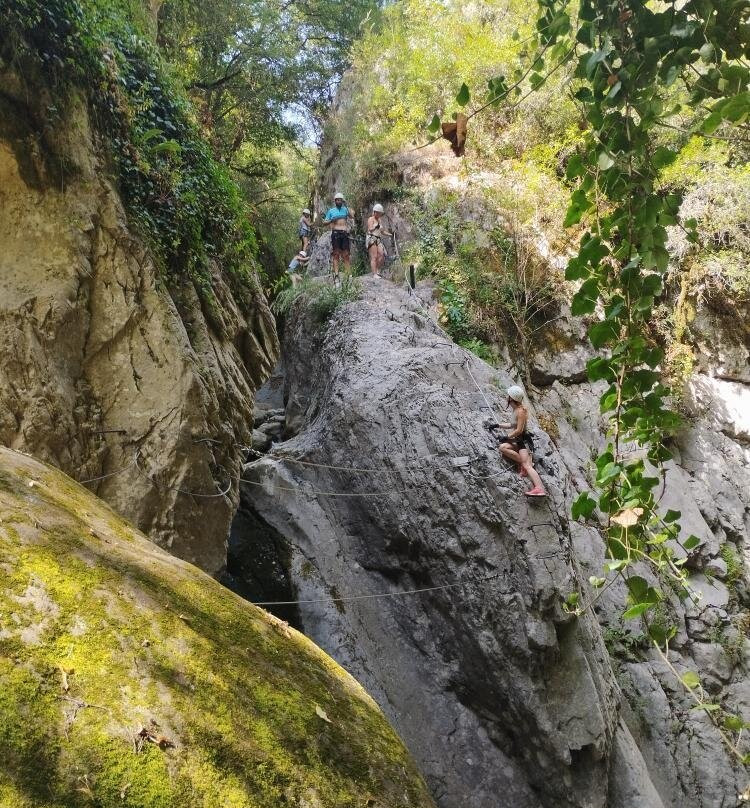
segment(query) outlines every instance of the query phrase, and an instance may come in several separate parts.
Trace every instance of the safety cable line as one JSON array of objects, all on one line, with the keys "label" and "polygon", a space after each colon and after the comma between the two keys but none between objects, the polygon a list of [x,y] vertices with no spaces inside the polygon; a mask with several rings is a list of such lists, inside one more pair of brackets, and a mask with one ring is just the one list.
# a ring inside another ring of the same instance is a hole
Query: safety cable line
[{"label": "safety cable line", "polygon": [[[381,599],[411,595],[434,591],[449,589],[463,586],[465,582],[457,582],[457,583],[392,592],[376,593],[363,595],[321,598],[317,599],[305,599],[289,601],[281,601],[259,602],[249,601],[256,606],[272,606],[293,605],[347,602],[372,599]],[[501,576],[500,574],[492,576],[488,576],[482,579],[483,582],[494,580]]]},{"label": "safety cable line", "polygon": [[76,480],[77,484],[83,485],[101,481],[107,479],[114,477],[127,471],[134,467],[136,464],[136,460],[134,456],[134,460],[128,465],[110,473],[86,480]]},{"label": "safety cable line", "polygon": [[270,606],[293,605],[323,603],[332,603],[384,598],[403,596],[458,587],[463,584],[453,584],[387,593],[380,593],[356,596],[334,597],[315,599],[306,599],[294,601],[250,602],[256,606]]},{"label": "safety cable line", "polygon": [[[318,496],[339,497],[385,497],[389,496],[394,492],[388,491],[362,492],[336,492],[328,491],[308,490],[272,484],[273,490],[293,492],[299,494],[306,494]],[[239,482],[266,488],[266,483],[241,477],[237,478]]]},{"label": "safety cable line", "polygon": [[244,447],[256,455],[258,459],[267,458],[284,461],[305,466],[324,468],[334,470],[342,470],[360,473],[389,473],[390,469],[379,469],[358,467],[319,463],[297,459],[289,456],[269,453],[265,454],[251,447]]},{"label": "safety cable line", "polygon": [[[392,473],[393,469],[383,468],[369,468],[328,464],[302,460],[285,455],[265,453],[251,447],[242,447],[254,454],[258,460],[266,458],[274,460],[280,460],[305,466],[361,473],[386,474]],[[409,469],[415,467],[420,468],[424,466],[424,461],[436,459],[449,461],[457,458],[446,455],[431,454],[420,457],[404,458],[405,464]],[[482,458],[470,458],[468,462],[470,463]],[[451,468],[461,468],[465,463]]]},{"label": "safety cable line", "polygon": [[186,495],[198,498],[222,498],[226,496],[231,489],[234,478],[230,477],[226,489],[218,493],[211,494],[191,491],[159,482],[152,477],[146,470],[142,468],[138,462],[138,452],[135,459],[135,465],[139,472],[155,486],[160,489],[174,491]]},{"label": "safety cable line", "polygon": [[497,415],[496,414],[494,408],[490,403],[487,397],[475,378],[470,369],[469,364],[469,357],[467,356],[465,367],[466,371],[482,397],[487,407],[490,411],[493,416]]}]

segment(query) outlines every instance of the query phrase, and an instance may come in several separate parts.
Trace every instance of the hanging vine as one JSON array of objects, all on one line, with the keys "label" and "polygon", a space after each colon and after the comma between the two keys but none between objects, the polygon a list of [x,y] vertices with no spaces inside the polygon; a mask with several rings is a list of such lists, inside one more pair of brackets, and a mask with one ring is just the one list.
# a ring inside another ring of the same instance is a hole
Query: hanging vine
[{"label": "hanging vine", "polygon": [[[644,3],[636,0],[582,0],[574,13],[567,0],[539,0],[535,55],[513,85],[503,75],[490,80],[488,97],[465,121],[492,105],[513,109],[564,65],[571,73],[568,89],[580,109],[583,143],[567,161],[566,175],[572,189],[564,226],[584,228],[577,253],[567,264],[566,279],[578,285],[571,304],[573,315],[596,317],[587,334],[599,354],[587,364],[588,380],[608,383],[599,405],[609,421],[609,445],[596,459],[595,493],[583,492],[572,506],[573,519],[600,518],[608,551],[604,574],[590,579],[595,595],[585,603],[576,592],[566,603],[577,614],[590,607],[615,580],[624,580],[628,593],[623,619],[643,619],[650,637],[665,661],[676,629],[653,617],[669,589],[684,598],[695,598],[684,565],[703,539],[682,533],[679,512],[658,506],[672,439],[682,420],[669,408],[670,390],[663,382],[664,353],[649,329],[655,302],[661,295],[670,260],[667,227],[681,227],[690,241],[697,242],[696,221],[680,216],[681,196],[660,190],[659,173],[678,158],[678,148],[663,145],[662,129],[747,142],[750,137],[750,3],[746,0],[687,0]],[[729,749],[746,765],[750,758],[740,747],[741,734],[749,726],[707,699],[696,673],[689,671],[679,678],[695,705],[710,715]],[[469,88],[464,83],[455,101],[462,108],[470,102]],[[440,125],[436,115],[428,129],[437,134]]]}]

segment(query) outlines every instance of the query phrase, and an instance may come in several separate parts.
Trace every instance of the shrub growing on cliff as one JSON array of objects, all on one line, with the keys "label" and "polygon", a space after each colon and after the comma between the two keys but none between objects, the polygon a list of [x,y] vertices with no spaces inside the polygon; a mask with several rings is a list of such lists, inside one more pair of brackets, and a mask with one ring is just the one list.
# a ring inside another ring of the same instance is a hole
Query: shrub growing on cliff
[{"label": "shrub growing on cliff", "polygon": [[304,305],[309,308],[316,320],[321,323],[327,321],[337,308],[346,303],[355,301],[361,298],[362,292],[361,283],[354,278],[345,276],[338,286],[324,282],[320,279],[305,278],[296,286],[290,286],[279,292],[272,306],[275,313],[282,316],[288,314],[297,301],[304,301]]},{"label": "shrub growing on cliff", "polygon": [[226,273],[236,293],[245,294],[252,286],[251,260],[257,244],[243,203],[226,167],[216,161],[198,129],[191,106],[147,35],[148,25],[141,5],[127,0],[114,0],[104,5],[87,0],[10,0],[6,15],[0,21],[0,35],[5,59],[23,62],[25,69],[34,65],[59,95],[75,89],[86,93],[96,126],[105,138],[129,215],[140,225],[168,274],[189,276],[204,297],[211,297],[211,262],[215,260]]}]

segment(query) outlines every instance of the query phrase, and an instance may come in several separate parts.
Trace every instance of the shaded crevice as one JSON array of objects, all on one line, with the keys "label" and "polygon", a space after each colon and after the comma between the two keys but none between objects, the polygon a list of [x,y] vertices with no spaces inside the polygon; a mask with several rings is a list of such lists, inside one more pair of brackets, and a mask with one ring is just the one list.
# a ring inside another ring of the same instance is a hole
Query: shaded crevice
[{"label": "shaded crevice", "polygon": [[[285,601],[296,600],[297,593],[289,573],[291,561],[291,550],[285,538],[258,514],[247,491],[242,490],[238,509],[232,522],[228,542],[226,567],[218,574],[218,580],[235,593],[252,602]],[[302,632],[302,623],[298,606],[269,606],[264,608]]]}]

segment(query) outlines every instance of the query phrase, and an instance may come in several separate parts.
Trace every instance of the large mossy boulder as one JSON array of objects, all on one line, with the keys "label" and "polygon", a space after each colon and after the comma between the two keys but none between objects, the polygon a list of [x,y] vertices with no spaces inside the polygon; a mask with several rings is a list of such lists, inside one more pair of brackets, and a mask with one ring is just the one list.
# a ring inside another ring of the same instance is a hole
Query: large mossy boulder
[{"label": "large mossy boulder", "polygon": [[342,808],[432,806],[432,802],[405,749],[373,701],[350,675],[298,632],[241,599],[192,566],[161,551],[96,498],[59,472],[10,450],[0,448],[0,805],[4,808],[63,808],[85,806],[128,808]]}]

